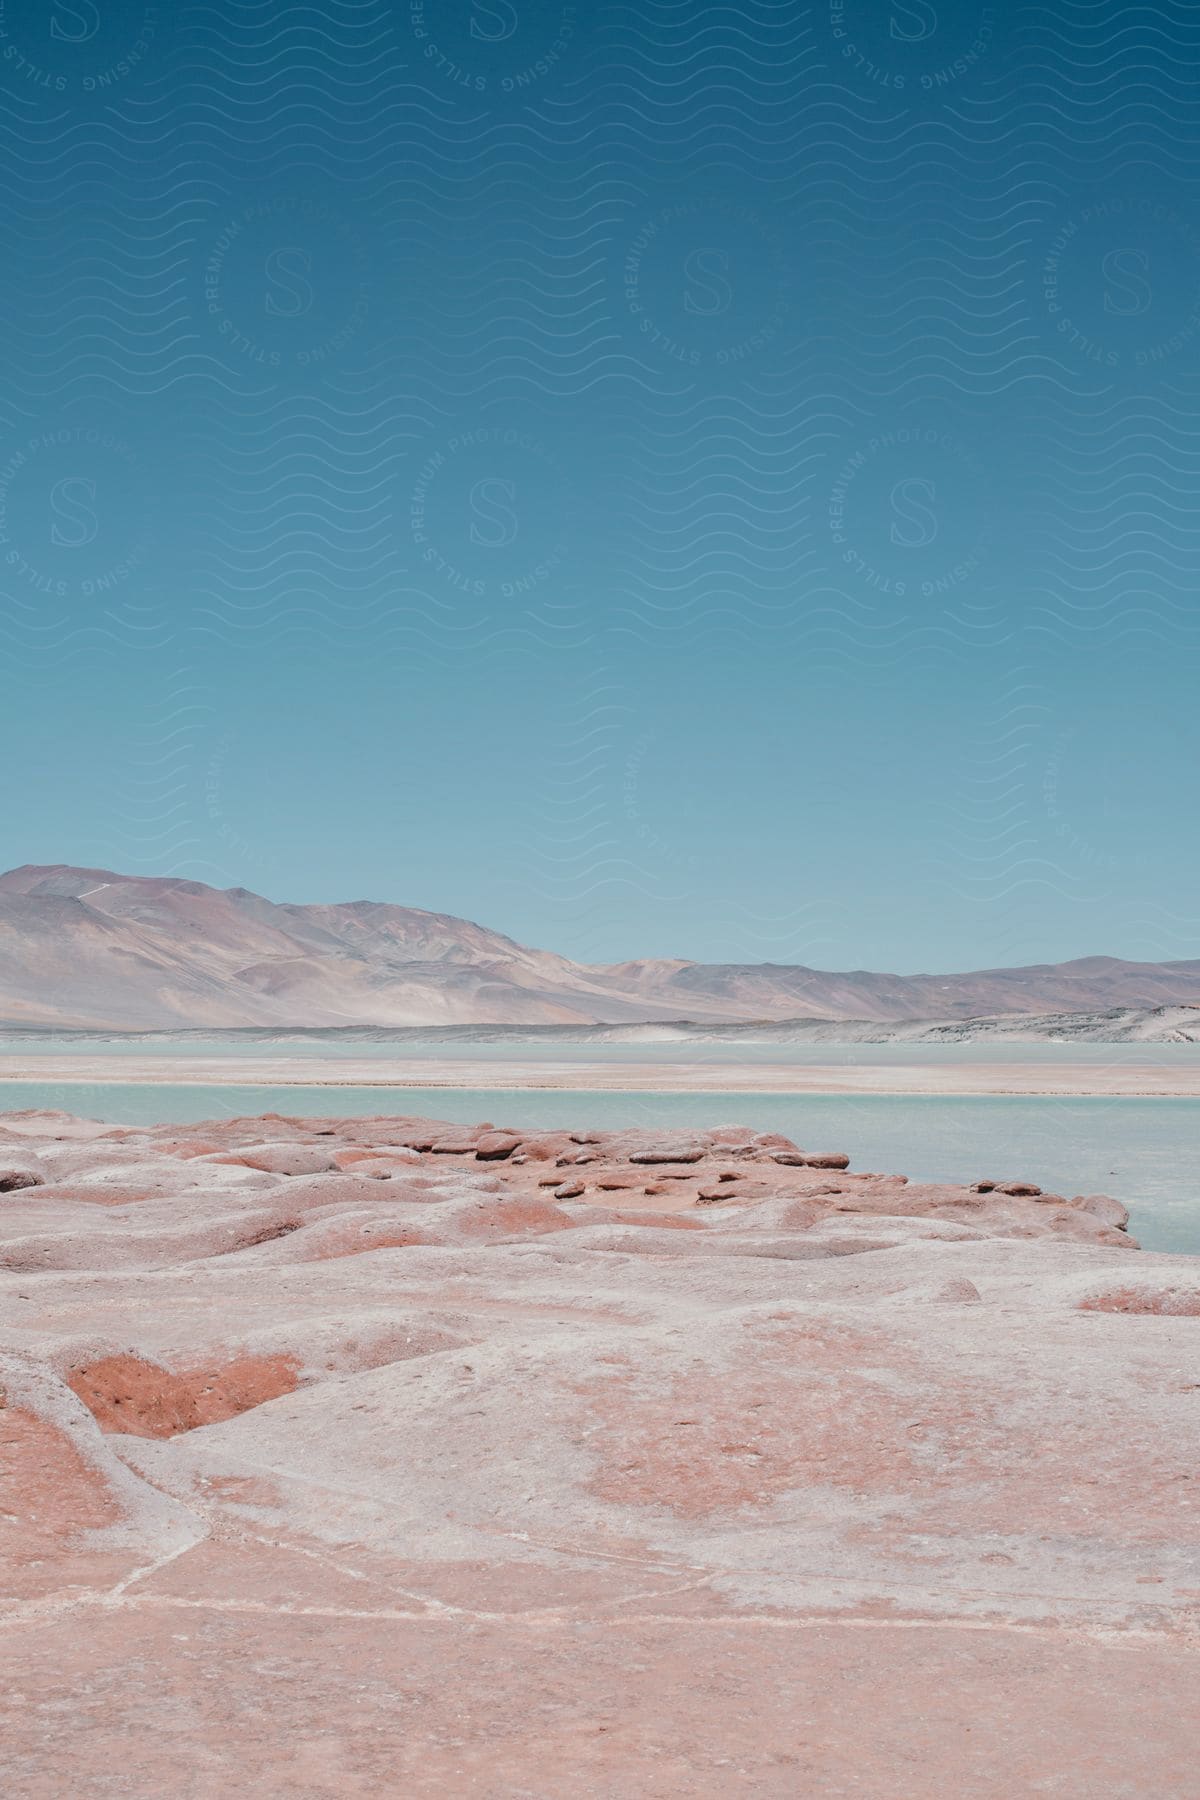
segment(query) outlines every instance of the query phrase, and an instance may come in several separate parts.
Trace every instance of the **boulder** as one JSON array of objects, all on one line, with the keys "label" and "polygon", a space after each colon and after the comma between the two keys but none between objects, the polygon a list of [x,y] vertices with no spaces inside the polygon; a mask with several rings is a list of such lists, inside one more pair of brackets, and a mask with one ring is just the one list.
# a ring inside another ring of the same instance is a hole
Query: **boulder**
[{"label": "boulder", "polygon": [[45,1171],[40,1164],[22,1160],[20,1164],[6,1162],[0,1165],[0,1192],[11,1192],[44,1185],[47,1179]]},{"label": "boulder", "polygon": [[519,1149],[522,1141],[519,1137],[505,1132],[485,1132],[478,1137],[475,1147],[476,1160],[492,1161],[506,1160]]},{"label": "boulder", "polygon": [[1129,1210],[1121,1203],[1108,1195],[1096,1194],[1085,1196],[1076,1196],[1069,1200],[1067,1204],[1098,1219],[1120,1231],[1126,1231],[1129,1220]]},{"label": "boulder", "polygon": [[637,1165],[680,1164],[693,1164],[701,1161],[705,1153],[703,1149],[692,1146],[663,1146],[634,1152],[629,1158],[630,1162]]},{"label": "boulder", "polygon": [[522,1141],[520,1154],[525,1160],[544,1161],[554,1161],[559,1157],[569,1153],[574,1149],[574,1142],[566,1133],[552,1135],[546,1134],[528,1137]]},{"label": "boulder", "polygon": [[975,1284],[965,1277],[954,1277],[943,1284],[933,1297],[936,1302],[951,1304],[976,1304],[981,1302],[981,1295]]},{"label": "boulder", "polygon": [[437,1155],[476,1155],[483,1134],[474,1128],[468,1130],[446,1133],[435,1138],[428,1147],[431,1153]]}]

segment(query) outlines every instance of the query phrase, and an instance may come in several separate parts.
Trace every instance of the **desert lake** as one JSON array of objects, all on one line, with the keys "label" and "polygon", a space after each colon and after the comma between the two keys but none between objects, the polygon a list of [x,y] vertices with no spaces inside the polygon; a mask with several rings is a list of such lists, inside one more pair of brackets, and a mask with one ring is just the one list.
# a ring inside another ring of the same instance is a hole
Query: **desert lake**
[{"label": "desert lake", "polygon": [[[890,1045],[709,1047],[707,1064],[694,1046],[604,1045],[537,1047],[472,1041],[405,1043],[404,1066],[421,1068],[419,1086],[390,1082],[397,1055],[395,1042],[299,1042],[273,1037],[249,1047],[215,1039],[155,1043],[152,1059],[142,1039],[66,1044],[62,1038],[0,1040],[0,1076],[11,1076],[17,1057],[23,1079],[0,1079],[0,1111],[55,1108],[117,1124],[135,1125],[274,1112],[289,1115],[417,1114],[468,1123],[484,1119],[520,1127],[702,1127],[729,1121],[782,1132],[808,1148],[847,1150],[855,1170],[898,1170],[915,1179],[954,1181],[1022,1176],[1059,1193],[1107,1192],[1131,1209],[1130,1231],[1148,1248],[1200,1253],[1199,1097],[1154,1091],[1167,1079],[1189,1086],[1200,1071],[1200,1046],[988,1044],[906,1047]],[[983,1069],[1040,1071],[1050,1084],[1068,1065],[1092,1086],[1088,1093],[760,1091],[754,1085],[757,1064],[794,1069],[798,1086],[820,1069],[855,1079],[868,1069],[902,1089],[915,1067],[941,1072],[943,1087],[969,1086]],[[650,1066],[658,1070],[659,1090],[622,1085],[622,1071]],[[601,1085],[591,1089],[563,1075],[574,1060],[603,1071]],[[266,1062],[282,1079],[247,1080],[251,1067]],[[717,1071],[736,1064],[738,1083],[722,1090]],[[363,1085],[347,1085],[364,1064],[371,1065]],[[1133,1077],[1151,1092],[1121,1089]],[[61,1079],[64,1068],[89,1079]],[[202,1060],[206,1076],[189,1079]]]}]

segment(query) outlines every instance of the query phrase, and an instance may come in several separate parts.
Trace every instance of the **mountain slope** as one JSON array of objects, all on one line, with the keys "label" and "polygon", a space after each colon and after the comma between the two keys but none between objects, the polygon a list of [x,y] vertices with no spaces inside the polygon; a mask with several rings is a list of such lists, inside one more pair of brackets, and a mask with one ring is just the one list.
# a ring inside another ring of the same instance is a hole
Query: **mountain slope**
[{"label": "mountain slope", "polygon": [[1099,956],[1065,964],[940,976],[825,972],[789,965],[707,965],[664,959],[594,967],[528,947],[471,922],[416,909],[366,901],[308,906],[273,902],[243,889],[218,890],[200,883],[61,866],[25,866],[0,876],[0,1020],[8,1024],[143,1029],[179,1027],[621,1023],[638,1020],[689,1019],[703,1023],[794,1018],[907,1021],[1161,1006],[1200,1001],[1200,962],[1142,965]]}]

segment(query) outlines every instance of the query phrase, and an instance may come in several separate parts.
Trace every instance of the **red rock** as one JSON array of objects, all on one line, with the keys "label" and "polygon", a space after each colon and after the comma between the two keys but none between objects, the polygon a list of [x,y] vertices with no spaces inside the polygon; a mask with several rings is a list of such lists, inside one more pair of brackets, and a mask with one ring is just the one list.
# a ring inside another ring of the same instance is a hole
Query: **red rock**
[{"label": "red rock", "polygon": [[532,1200],[504,1199],[465,1212],[458,1222],[459,1233],[467,1239],[477,1238],[500,1239],[516,1236],[537,1236],[571,1229],[576,1221],[544,1201]]},{"label": "red rock", "polygon": [[1166,1317],[1200,1317],[1200,1288],[1170,1287],[1156,1289],[1138,1286],[1123,1286],[1084,1299],[1079,1302],[1080,1310]]},{"label": "red rock", "polygon": [[1097,1194],[1072,1198],[1067,1204],[1088,1214],[1119,1230],[1124,1231],[1128,1224],[1130,1215],[1128,1210],[1123,1204],[1109,1196]]},{"label": "red rock", "polygon": [[374,1175],[381,1171],[388,1172],[410,1168],[419,1167],[421,1163],[421,1154],[407,1146],[396,1145],[362,1149],[356,1148],[336,1150],[333,1154],[334,1163],[340,1169],[349,1169],[359,1174]]},{"label": "red rock", "polygon": [[475,1149],[477,1159],[485,1161],[505,1160],[520,1148],[521,1140],[518,1136],[497,1132],[485,1132],[478,1137]]},{"label": "red rock", "polygon": [[397,1136],[397,1140],[403,1147],[410,1148],[422,1154],[430,1152],[441,1133],[435,1126],[428,1129],[416,1129]]},{"label": "red rock", "polygon": [[37,1165],[27,1162],[19,1165],[8,1163],[0,1165],[0,1193],[12,1192],[42,1185],[47,1181],[44,1169]]},{"label": "red rock", "polygon": [[248,1167],[262,1171],[292,1177],[326,1173],[336,1170],[338,1165],[333,1154],[325,1148],[299,1144],[267,1145],[245,1151],[236,1159]]},{"label": "red rock", "polygon": [[674,1164],[693,1164],[702,1160],[705,1153],[703,1149],[683,1146],[675,1147],[663,1146],[655,1149],[635,1151],[629,1158],[630,1162],[636,1165]]},{"label": "red rock", "polygon": [[381,1181],[407,1176],[414,1167],[419,1167],[421,1160],[417,1153],[403,1150],[390,1153],[339,1153],[335,1160],[338,1169],[350,1172],[357,1176]]},{"label": "red rock", "polygon": [[221,1366],[177,1374],[131,1355],[113,1355],[68,1371],[67,1384],[95,1416],[102,1430],[146,1437],[172,1437],[234,1416],[295,1389],[299,1377],[296,1358],[240,1357]]},{"label": "red rock", "polygon": [[[109,1474],[95,1457],[88,1456],[60,1422],[29,1407],[0,1402],[0,1582],[5,1610],[68,1591],[78,1595],[105,1590],[135,1572],[138,1551],[120,1548],[111,1541],[128,1525],[126,1510]],[[6,1786],[12,1786],[11,1762],[6,1750]],[[10,1640],[9,1678],[14,1669]]]},{"label": "red rock", "polygon": [[527,1160],[542,1161],[552,1161],[569,1152],[572,1147],[572,1141],[565,1133],[552,1136],[544,1135],[523,1138],[520,1154]]},{"label": "red rock", "polygon": [[200,1157],[214,1157],[221,1153],[222,1145],[212,1139],[193,1139],[180,1140],[164,1146],[168,1153],[185,1160]]},{"label": "red rock", "polygon": [[482,1134],[476,1130],[465,1130],[446,1133],[435,1138],[429,1146],[430,1153],[440,1155],[473,1155],[477,1153]]},{"label": "red rock", "polygon": [[[379,1120],[210,1121],[194,1133],[232,1159],[321,1133],[341,1170],[297,1177],[178,1156],[179,1128],[75,1138],[61,1119],[28,1139],[54,1180],[5,1197],[0,1224],[0,1569],[5,1783],[15,1794],[156,1797],[189,1785],[206,1794],[441,1795],[876,1796],[1175,1795],[1193,1786],[1196,1656],[1195,1341],[1200,1289],[1192,1260],[1138,1252],[1102,1195],[1063,1200],[783,1165],[750,1140],[696,1133],[709,1161],[653,1168],[631,1162],[660,1136],[603,1133],[587,1181],[609,1185],[600,1204],[552,1202],[537,1185],[583,1186],[560,1133],[542,1160],[432,1158],[373,1180],[369,1153],[442,1124]],[[138,1204],[94,1204],[95,1194],[142,1191]]]},{"label": "red rock", "polygon": [[770,1157],[774,1163],[787,1167],[804,1167],[839,1170],[848,1168],[850,1160],[848,1155],[841,1153],[813,1153],[794,1149],[785,1151],[774,1151]]},{"label": "red rock", "polygon": [[934,1297],[937,1302],[952,1304],[975,1304],[981,1302],[981,1295],[975,1284],[965,1277],[955,1277],[943,1284]]}]

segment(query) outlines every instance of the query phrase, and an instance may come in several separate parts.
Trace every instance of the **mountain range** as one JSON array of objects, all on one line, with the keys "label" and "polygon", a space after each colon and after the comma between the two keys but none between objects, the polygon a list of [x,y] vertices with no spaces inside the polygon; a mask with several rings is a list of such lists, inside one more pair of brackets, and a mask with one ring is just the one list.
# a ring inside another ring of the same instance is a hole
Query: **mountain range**
[{"label": "mountain range", "polygon": [[950,1020],[1200,1003],[1200,961],[1140,963],[1099,956],[1057,964],[940,975],[822,971],[786,964],[706,964],[665,958],[593,966],[526,946],[479,925],[447,915],[373,901],[305,905],[272,902],[243,888],[220,890],[195,881],[123,875],[101,869],[27,865],[0,875],[0,1026],[129,1030],[192,1028],[549,1024],[582,1025],[689,1019],[701,1024],[787,1020]]}]

